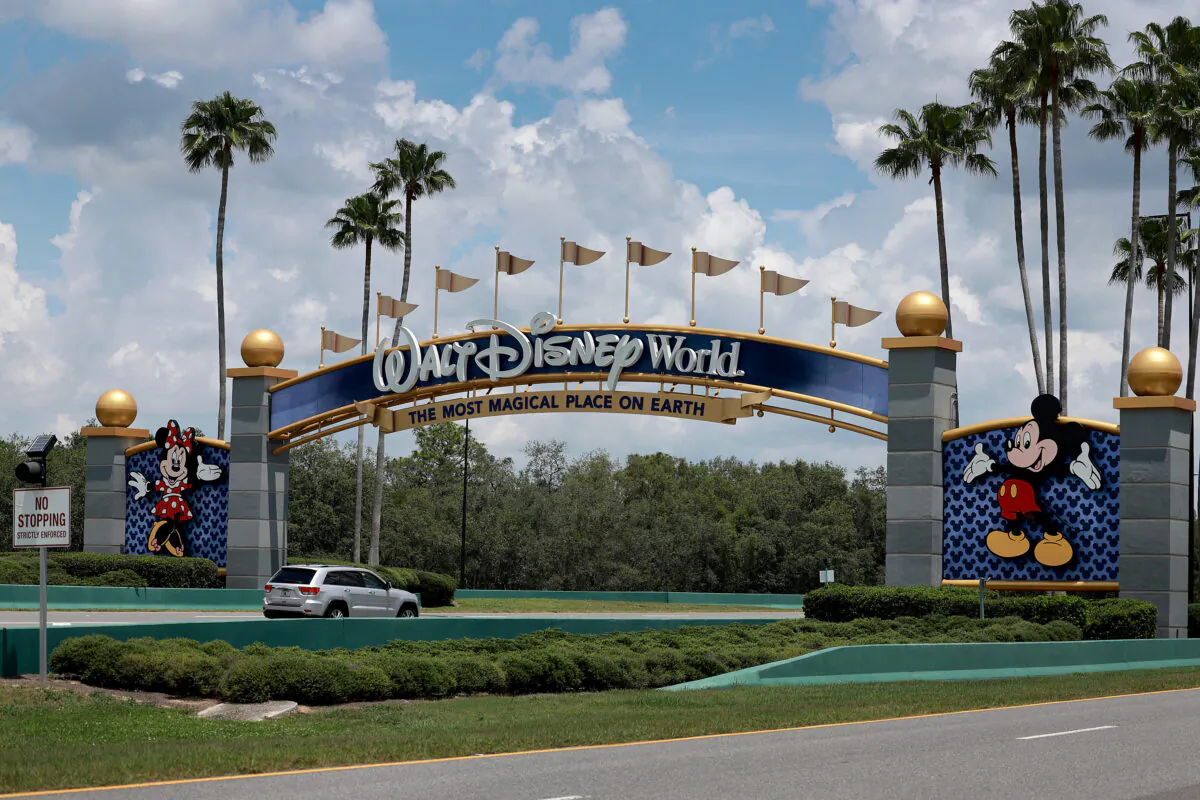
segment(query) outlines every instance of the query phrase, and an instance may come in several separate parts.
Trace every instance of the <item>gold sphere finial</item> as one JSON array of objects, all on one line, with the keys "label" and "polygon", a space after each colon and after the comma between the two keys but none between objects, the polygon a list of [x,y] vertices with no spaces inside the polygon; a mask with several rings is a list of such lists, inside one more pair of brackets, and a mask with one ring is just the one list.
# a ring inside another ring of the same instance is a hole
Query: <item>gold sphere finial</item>
[{"label": "gold sphere finial", "polygon": [[257,329],[246,336],[241,345],[241,356],[247,367],[276,367],[282,362],[285,352],[284,343],[276,333],[267,329]]},{"label": "gold sphere finial", "polygon": [[1158,347],[1150,347],[1138,352],[1130,361],[1127,375],[1128,385],[1137,396],[1173,396],[1181,384],[1183,375],[1182,367],[1177,357],[1168,350]]},{"label": "gold sphere finial", "polygon": [[96,403],[95,410],[96,417],[102,427],[124,428],[129,427],[137,417],[137,404],[134,398],[125,391],[117,389],[110,389],[102,394]]},{"label": "gold sphere finial", "polygon": [[897,327],[903,336],[938,336],[945,330],[949,315],[946,306],[937,295],[923,290],[909,294],[901,300],[897,307],[896,318]]}]

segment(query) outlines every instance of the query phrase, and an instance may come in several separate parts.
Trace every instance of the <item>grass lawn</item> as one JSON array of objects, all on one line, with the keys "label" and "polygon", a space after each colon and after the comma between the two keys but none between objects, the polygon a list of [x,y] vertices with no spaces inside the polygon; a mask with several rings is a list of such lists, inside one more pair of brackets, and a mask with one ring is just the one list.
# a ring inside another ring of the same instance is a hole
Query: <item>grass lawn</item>
[{"label": "grass lawn", "polygon": [[974,682],[742,688],[702,692],[619,692],[518,697],[480,697],[322,711],[259,723],[218,722],[195,718],[189,712],[54,689],[0,685],[0,791],[11,792],[407,760],[605,743],[626,742],[843,722],[1149,691],[1200,687],[1200,669],[1190,668]]},{"label": "grass lawn", "polygon": [[775,609],[759,606],[734,606],[699,604],[670,604],[664,603],[542,598],[467,598],[456,600],[458,606],[423,609],[423,613],[430,615],[444,614],[517,613],[717,613],[744,612],[777,613],[781,615],[798,613],[800,609]]}]

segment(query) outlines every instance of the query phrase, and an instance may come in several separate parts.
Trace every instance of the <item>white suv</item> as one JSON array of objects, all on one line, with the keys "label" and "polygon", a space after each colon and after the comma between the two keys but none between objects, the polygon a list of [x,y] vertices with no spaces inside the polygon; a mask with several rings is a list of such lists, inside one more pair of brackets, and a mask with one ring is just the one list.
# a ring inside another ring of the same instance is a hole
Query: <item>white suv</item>
[{"label": "white suv", "polygon": [[265,586],[263,613],[266,618],[291,617],[417,617],[419,613],[418,598],[412,593],[395,587],[370,570],[360,568],[328,565],[289,565],[280,569]]}]

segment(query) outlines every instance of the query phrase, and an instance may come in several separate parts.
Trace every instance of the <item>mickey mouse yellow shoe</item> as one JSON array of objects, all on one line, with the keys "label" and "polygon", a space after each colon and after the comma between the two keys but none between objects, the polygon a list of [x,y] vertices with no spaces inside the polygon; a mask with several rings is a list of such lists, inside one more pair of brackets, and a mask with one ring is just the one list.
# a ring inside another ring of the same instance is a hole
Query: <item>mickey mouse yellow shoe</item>
[{"label": "mickey mouse yellow shoe", "polygon": [[998,530],[994,530],[987,535],[986,542],[987,548],[994,554],[1003,558],[1015,558],[1026,554],[1030,548],[1030,541],[1023,532],[1013,533]]},{"label": "mickey mouse yellow shoe", "polygon": [[1073,558],[1073,547],[1064,537],[1061,533],[1056,534],[1046,533],[1034,549],[1034,559],[1043,565],[1051,567],[1058,567],[1066,564]]}]

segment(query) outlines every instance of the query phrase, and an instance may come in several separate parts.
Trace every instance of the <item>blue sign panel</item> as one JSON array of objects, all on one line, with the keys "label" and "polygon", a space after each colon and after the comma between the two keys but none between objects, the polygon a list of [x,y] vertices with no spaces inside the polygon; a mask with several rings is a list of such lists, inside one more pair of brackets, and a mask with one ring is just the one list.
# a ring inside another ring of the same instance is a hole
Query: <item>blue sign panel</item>
[{"label": "blue sign panel", "polygon": [[943,459],[944,513],[943,578],[953,580],[1117,581],[1118,577],[1120,435],[1079,426],[1082,442],[1063,439],[1038,451],[1038,442],[1045,434],[1034,422],[1027,426],[1004,428],[973,434],[944,443]]},{"label": "blue sign panel", "polygon": [[402,394],[434,386],[480,379],[557,374],[604,373],[611,389],[626,374],[653,374],[670,383],[673,376],[756,385],[840,403],[883,416],[887,414],[887,367],[822,348],[811,348],[765,337],[688,328],[647,330],[633,328],[538,327],[536,317],[530,334],[501,323],[501,329],[492,332],[482,326],[497,322],[484,319],[473,324],[483,331],[471,337],[427,342],[418,346],[418,359],[409,359],[410,347],[403,347],[393,364],[381,353],[302,378],[271,393],[271,426],[272,431],[338,408],[392,394]]}]

